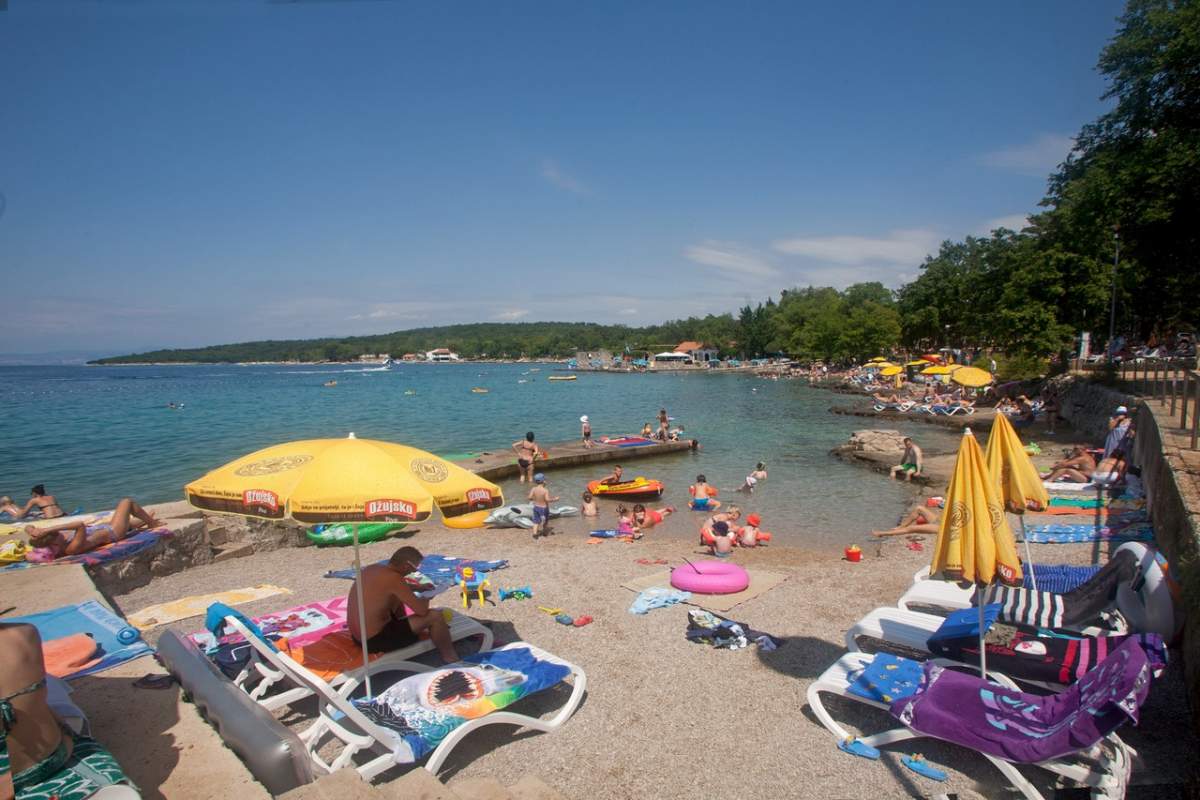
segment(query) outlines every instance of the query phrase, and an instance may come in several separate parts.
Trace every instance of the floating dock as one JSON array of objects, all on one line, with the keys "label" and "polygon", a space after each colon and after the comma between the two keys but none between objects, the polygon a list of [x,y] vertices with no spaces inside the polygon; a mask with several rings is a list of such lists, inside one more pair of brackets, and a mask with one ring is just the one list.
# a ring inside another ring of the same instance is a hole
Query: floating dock
[{"label": "floating dock", "polygon": [[[580,440],[550,444],[542,446],[548,457],[536,460],[535,471],[546,471],[560,468],[607,462],[624,462],[656,456],[689,452],[693,447],[690,439],[675,441],[656,441],[649,444],[636,446],[620,446],[606,445],[597,441],[593,447],[587,449]],[[502,450],[485,452],[474,458],[454,462],[489,480],[495,480],[519,475],[515,452],[509,447]]]}]

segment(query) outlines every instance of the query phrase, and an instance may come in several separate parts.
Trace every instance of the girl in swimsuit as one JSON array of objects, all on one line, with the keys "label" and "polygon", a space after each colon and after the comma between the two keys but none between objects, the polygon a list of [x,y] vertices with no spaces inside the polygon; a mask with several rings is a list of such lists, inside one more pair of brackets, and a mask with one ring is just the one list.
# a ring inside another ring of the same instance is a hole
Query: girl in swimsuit
[{"label": "girl in swimsuit", "polygon": [[42,519],[49,519],[61,517],[65,514],[54,496],[47,494],[43,484],[38,484],[31,489],[31,498],[23,508],[18,508],[9,498],[5,498],[8,502],[0,510],[6,512],[15,519],[23,518],[35,509],[40,510]]},{"label": "girl in swimsuit", "polygon": [[28,525],[25,530],[31,544],[35,547],[47,548],[53,551],[55,557],[80,554],[94,550],[104,545],[120,541],[136,530],[159,527],[161,523],[131,498],[125,498],[120,501],[108,522],[91,525],[86,525],[83,521],[70,522],[43,529]]}]

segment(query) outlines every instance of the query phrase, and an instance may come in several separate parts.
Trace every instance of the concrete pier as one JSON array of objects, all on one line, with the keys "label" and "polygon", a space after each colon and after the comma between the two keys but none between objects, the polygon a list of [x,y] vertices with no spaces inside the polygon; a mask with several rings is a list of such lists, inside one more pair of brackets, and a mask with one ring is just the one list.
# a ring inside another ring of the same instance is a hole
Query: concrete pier
[{"label": "concrete pier", "polygon": [[[554,443],[542,446],[548,457],[538,459],[535,466],[536,472],[595,463],[626,461],[663,455],[685,453],[692,449],[691,439],[678,441],[654,442],[648,445],[623,447],[603,444],[597,441],[592,448],[585,448],[581,441]],[[495,480],[518,475],[516,456],[512,449],[508,447],[500,450],[486,452],[473,459],[454,462],[489,480]]]}]

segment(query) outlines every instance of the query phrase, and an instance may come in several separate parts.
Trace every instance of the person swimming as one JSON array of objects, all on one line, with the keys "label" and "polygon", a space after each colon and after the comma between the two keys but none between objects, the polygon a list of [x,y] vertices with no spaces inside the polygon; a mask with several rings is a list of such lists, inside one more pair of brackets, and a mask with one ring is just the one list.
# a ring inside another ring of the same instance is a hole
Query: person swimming
[{"label": "person swimming", "polygon": [[710,504],[710,499],[716,495],[717,491],[707,483],[706,477],[703,473],[696,476],[696,482],[688,489],[693,498],[690,502],[690,507],[694,510],[704,510],[709,508]]}]

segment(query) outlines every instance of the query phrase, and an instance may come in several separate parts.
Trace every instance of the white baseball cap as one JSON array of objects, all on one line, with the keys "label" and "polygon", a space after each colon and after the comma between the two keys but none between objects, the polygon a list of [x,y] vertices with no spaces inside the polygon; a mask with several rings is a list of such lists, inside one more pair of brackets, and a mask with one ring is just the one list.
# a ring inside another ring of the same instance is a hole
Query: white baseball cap
[{"label": "white baseball cap", "polygon": [[583,415],[580,417],[580,421],[585,423],[589,420],[587,415]]},{"label": "white baseball cap", "polygon": [[1116,408],[1115,414],[1119,415],[1128,414],[1128,410],[1126,406],[1123,405]]}]

